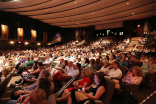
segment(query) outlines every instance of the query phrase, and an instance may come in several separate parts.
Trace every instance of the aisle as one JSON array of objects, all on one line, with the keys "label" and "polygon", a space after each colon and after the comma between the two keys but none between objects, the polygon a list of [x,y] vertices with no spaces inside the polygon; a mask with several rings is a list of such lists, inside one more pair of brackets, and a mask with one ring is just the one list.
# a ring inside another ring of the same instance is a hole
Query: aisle
[{"label": "aisle", "polygon": [[130,42],[128,46],[124,51],[124,52],[131,51],[133,46],[133,45],[137,44],[139,40],[141,37],[132,37]]}]

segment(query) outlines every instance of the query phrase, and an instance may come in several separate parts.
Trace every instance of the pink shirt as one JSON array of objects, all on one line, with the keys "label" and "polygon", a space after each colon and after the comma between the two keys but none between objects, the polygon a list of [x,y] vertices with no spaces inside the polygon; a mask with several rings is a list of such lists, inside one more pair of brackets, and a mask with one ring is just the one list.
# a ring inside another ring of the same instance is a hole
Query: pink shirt
[{"label": "pink shirt", "polygon": [[136,76],[132,77],[132,82],[130,79],[130,75],[127,75],[126,79],[121,81],[125,82],[138,85],[139,84],[141,83],[142,79],[142,77],[140,77]]}]

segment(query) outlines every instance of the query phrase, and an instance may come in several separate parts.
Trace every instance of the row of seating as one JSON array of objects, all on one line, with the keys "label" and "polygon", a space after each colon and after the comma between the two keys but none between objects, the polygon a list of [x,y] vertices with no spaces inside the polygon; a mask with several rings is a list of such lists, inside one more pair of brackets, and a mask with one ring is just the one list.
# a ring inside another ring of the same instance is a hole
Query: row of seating
[{"label": "row of seating", "polygon": [[15,70],[15,67],[11,72],[11,73],[7,75],[5,79],[1,82],[0,83],[0,98],[2,96],[5,90],[7,85],[11,79]]}]

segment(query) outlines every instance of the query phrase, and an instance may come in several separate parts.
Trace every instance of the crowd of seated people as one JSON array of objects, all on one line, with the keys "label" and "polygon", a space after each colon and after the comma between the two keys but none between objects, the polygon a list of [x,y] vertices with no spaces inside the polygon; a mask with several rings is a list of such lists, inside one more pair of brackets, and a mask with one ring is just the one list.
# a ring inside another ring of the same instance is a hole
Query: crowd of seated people
[{"label": "crowd of seated people", "polygon": [[[141,57],[137,53],[133,55],[129,52],[123,53],[123,48],[119,50],[119,46],[125,46],[130,42],[129,38],[122,41],[117,42],[112,40],[99,42],[99,41],[94,42],[88,46],[71,47],[71,44],[64,44],[61,46],[57,46],[45,48],[39,48],[38,50],[10,51],[1,51],[1,58],[0,62],[4,65],[5,64],[11,60],[15,63],[15,67],[17,71],[17,75],[22,75],[22,79],[19,85],[23,85],[27,81],[25,75],[22,73],[27,72],[29,73],[27,75],[28,79],[31,75],[35,76],[33,84],[25,88],[19,87],[14,88],[11,94],[11,99],[7,104],[21,102],[23,98],[30,101],[31,93],[32,95],[32,90],[42,89],[44,92],[47,99],[51,93],[48,92],[52,86],[51,82],[53,82],[55,87],[63,87],[57,82],[65,82],[67,78],[75,78],[81,75],[82,79],[77,80],[73,83],[73,87],[64,90],[62,97],[57,99],[58,103],[59,102],[67,100],[68,104],[76,102],[84,102],[89,99],[92,100],[96,100],[100,98],[105,92],[105,77],[112,79],[115,83],[115,88],[121,88],[122,83],[127,83],[139,85],[147,73],[155,74],[156,70],[156,66],[154,57],[148,57],[143,53]],[[95,72],[93,84],[90,83],[92,82],[89,75],[88,77],[86,70],[90,70],[93,72]],[[126,74],[124,75],[121,70],[119,66],[125,66]],[[41,67],[48,63],[50,67]],[[27,70],[26,66],[29,66],[31,70]],[[90,89],[90,93],[86,93],[85,91]],[[144,77],[140,74],[143,73]],[[20,95],[24,95],[21,98]],[[122,44],[126,43],[126,45]],[[83,92],[82,90],[83,87]]]},{"label": "crowd of seated people", "polygon": [[140,38],[137,44],[133,47],[131,51],[139,52],[143,52],[147,54],[147,53],[152,52],[156,52],[155,49],[156,40],[155,42],[154,39],[154,38],[150,36],[149,38],[143,37]]}]

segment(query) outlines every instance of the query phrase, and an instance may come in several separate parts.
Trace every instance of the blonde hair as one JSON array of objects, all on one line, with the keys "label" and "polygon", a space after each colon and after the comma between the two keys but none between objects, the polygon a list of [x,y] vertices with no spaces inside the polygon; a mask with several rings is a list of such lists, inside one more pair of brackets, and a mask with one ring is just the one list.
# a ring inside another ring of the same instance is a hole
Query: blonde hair
[{"label": "blonde hair", "polygon": [[84,72],[85,76],[86,77],[90,77],[91,75],[91,70],[90,69],[84,68],[84,70],[83,68],[81,72]]},{"label": "blonde hair", "polygon": [[137,72],[138,77],[143,77],[143,72],[141,68],[142,67],[137,66],[133,66],[133,70],[134,68]]},{"label": "blonde hair", "polygon": [[43,90],[38,88],[34,90],[33,90],[30,95],[30,101],[29,99],[30,103],[31,104],[47,104],[46,97],[46,96]]},{"label": "blonde hair", "polygon": [[109,61],[105,60],[104,62],[106,62],[107,66],[110,64]]}]

